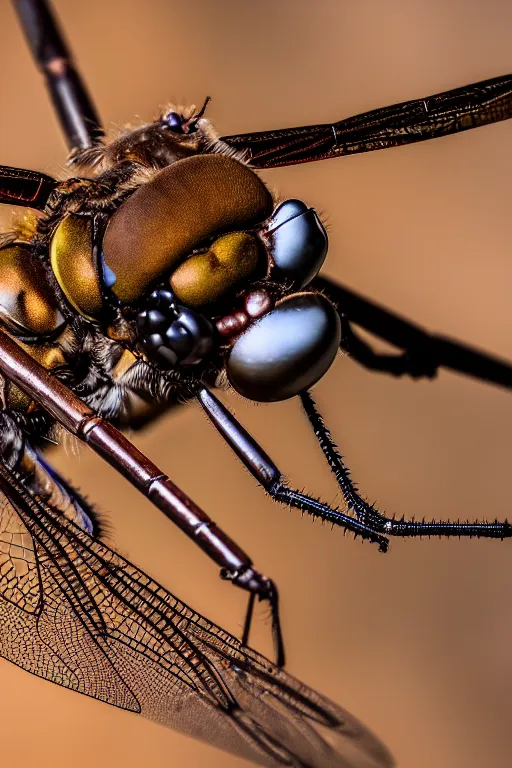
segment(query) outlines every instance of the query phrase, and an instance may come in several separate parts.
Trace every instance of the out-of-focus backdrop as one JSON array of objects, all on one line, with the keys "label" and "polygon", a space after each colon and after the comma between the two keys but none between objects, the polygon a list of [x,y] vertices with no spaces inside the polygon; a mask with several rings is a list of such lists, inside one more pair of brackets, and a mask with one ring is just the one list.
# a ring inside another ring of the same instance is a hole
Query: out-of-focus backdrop
[{"label": "out-of-focus backdrop", "polygon": [[[262,494],[196,408],[190,406],[136,436],[137,443],[251,553],[259,567],[280,584],[290,671],[357,714],[384,739],[403,768],[506,768],[512,763],[512,542],[395,540],[388,555],[275,505]],[[55,4],[107,127],[151,119],[165,102],[198,103],[211,94],[210,116],[224,134],[334,120],[376,107],[423,96],[511,71],[512,6],[504,0],[389,0],[383,4],[366,0],[258,0],[196,0],[192,4],[167,0],[56,0]],[[325,271],[352,288],[427,327],[512,359],[512,184],[512,123],[505,123],[424,144],[269,172],[263,178],[283,196],[300,197],[321,211],[329,227],[331,249]],[[511,515],[512,400],[509,392],[444,372],[433,382],[400,381],[366,371],[341,356],[316,390],[316,398],[362,490],[391,514],[420,517],[503,518]],[[0,660],[0,752],[5,768],[220,766],[238,768],[247,764],[137,717],[50,685]],[[109,514],[119,550],[206,616],[239,633],[245,597],[216,578],[216,569],[173,526],[85,449],[77,457],[58,452],[55,464]],[[40,78],[30,60],[9,2],[0,8],[1,89],[0,162],[58,173],[66,155]],[[257,407],[231,395],[227,401],[297,485],[334,502],[338,494],[296,402]],[[265,646],[264,616],[254,639]]]}]

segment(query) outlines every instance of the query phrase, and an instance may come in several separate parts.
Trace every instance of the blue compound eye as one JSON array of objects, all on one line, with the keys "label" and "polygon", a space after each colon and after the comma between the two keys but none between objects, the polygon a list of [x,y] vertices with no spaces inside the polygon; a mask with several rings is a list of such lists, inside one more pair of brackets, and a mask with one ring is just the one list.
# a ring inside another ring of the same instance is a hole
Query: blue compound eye
[{"label": "blue compound eye", "polygon": [[174,111],[171,111],[165,115],[164,121],[168,129],[174,132],[179,133],[183,133],[183,117]]},{"label": "blue compound eye", "polygon": [[269,220],[267,227],[274,264],[273,273],[282,279],[291,280],[296,288],[301,288],[308,284],[318,273],[326,257],[328,246],[328,239],[327,234],[314,209],[307,207],[302,201],[290,199],[278,206]]}]

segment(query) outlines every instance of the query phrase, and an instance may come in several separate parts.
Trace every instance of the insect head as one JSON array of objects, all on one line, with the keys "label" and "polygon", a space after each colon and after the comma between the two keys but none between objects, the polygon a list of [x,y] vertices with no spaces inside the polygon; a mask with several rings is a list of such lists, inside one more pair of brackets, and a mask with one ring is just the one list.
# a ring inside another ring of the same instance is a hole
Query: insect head
[{"label": "insect head", "polygon": [[180,160],[154,173],[150,180],[130,192],[106,222],[98,216],[67,212],[57,225],[50,239],[50,264],[54,275],[69,304],[83,317],[107,328],[113,311],[122,316],[131,329],[130,347],[162,371],[201,364],[212,354],[220,354],[229,382],[242,396],[259,401],[284,400],[311,386],[322,377],[333,361],[340,343],[340,320],[332,304],[321,294],[303,290],[317,274],[327,254],[327,235],[315,211],[298,200],[287,200],[274,208],[274,201],[262,180],[243,163],[222,154],[198,154]]}]

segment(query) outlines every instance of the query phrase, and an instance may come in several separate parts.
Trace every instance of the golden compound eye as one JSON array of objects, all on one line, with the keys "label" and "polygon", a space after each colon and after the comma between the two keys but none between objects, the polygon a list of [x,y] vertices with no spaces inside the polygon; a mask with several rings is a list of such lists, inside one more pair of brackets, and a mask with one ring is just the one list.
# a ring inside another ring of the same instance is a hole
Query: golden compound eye
[{"label": "golden compound eye", "polygon": [[34,249],[27,244],[15,243],[0,249],[0,317],[16,332],[21,332],[38,337],[54,333],[64,322],[51,286],[48,281],[45,270]]},{"label": "golden compound eye", "polygon": [[266,220],[271,213],[273,205],[272,197],[261,180],[245,166],[230,158],[220,155],[197,155],[178,161],[161,171],[150,181],[138,189],[122,204],[109,221],[103,241],[104,263],[117,277],[112,289],[120,302],[127,303],[140,299],[149,288],[173,269],[201,242],[226,232],[249,229]]},{"label": "golden compound eye", "polygon": [[82,315],[90,319],[96,318],[100,315],[103,305],[101,284],[94,261],[93,223],[91,217],[69,213],[59,223],[53,234],[50,245],[50,261],[53,272],[64,294],[71,305]]},{"label": "golden compound eye", "polygon": [[261,244],[254,235],[244,232],[235,232],[217,238],[206,251],[191,256],[178,266],[171,276],[169,284],[179,300],[191,307],[200,307],[215,302],[254,273],[259,264],[267,265]]}]

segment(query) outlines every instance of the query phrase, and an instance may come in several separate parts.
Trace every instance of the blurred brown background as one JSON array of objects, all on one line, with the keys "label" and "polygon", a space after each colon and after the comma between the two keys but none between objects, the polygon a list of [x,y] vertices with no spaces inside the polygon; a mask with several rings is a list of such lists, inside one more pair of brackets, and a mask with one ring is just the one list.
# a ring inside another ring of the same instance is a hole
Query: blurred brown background
[{"label": "blurred brown background", "polygon": [[[138,444],[252,554],[258,566],[280,584],[290,671],[350,709],[384,738],[403,768],[503,767],[512,765],[512,600],[512,543],[476,541],[393,541],[389,556],[273,504],[259,490],[193,406],[136,436]],[[357,0],[258,0],[196,0],[192,4],[167,0],[56,0],[56,5],[107,126],[151,119],[166,101],[201,103],[208,93],[214,97],[208,112],[223,134],[332,120],[379,106],[425,95],[511,71],[512,6],[504,0]],[[326,271],[351,287],[427,327],[512,359],[512,255],[511,228],[512,124],[506,123],[425,144],[265,173],[265,179],[284,196],[301,197],[322,212],[330,227],[330,254]],[[316,397],[363,491],[389,512],[419,517],[510,518],[511,399],[507,391],[443,372],[435,382],[413,383],[370,373],[341,357],[316,389]],[[39,768],[213,766],[233,768],[247,764],[137,717],[50,685],[0,660],[1,765]],[[177,531],[85,449],[78,458],[61,452],[54,461],[110,515],[119,549],[195,608],[232,631],[241,631],[244,596],[217,580],[215,568]],[[0,12],[1,85],[0,162],[56,173],[64,160],[64,148],[42,85],[25,49],[10,3],[3,1]],[[296,484],[335,502],[336,490],[296,402],[257,407],[232,396],[228,401]]]}]

